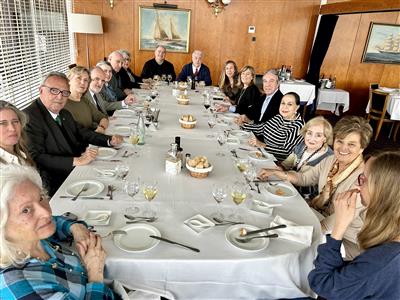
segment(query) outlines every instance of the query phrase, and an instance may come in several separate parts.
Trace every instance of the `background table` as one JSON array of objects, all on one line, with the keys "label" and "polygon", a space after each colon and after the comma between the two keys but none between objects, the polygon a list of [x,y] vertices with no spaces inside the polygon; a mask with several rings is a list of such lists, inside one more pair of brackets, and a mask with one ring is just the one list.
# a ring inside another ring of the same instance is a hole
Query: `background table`
[{"label": "background table", "polygon": [[309,83],[304,81],[282,81],[284,82],[280,82],[280,86],[279,88],[282,93],[285,94],[289,92],[293,92],[297,93],[300,97],[300,99],[301,103],[306,105],[307,106],[312,104],[315,98],[315,85]]},{"label": "background table", "polygon": [[349,92],[339,89],[319,89],[317,101],[317,110],[326,110],[339,115],[339,107],[343,105],[343,113],[349,110],[350,101]]},{"label": "background table", "polygon": [[[390,99],[387,107],[387,111],[390,115],[390,119],[400,121],[400,89],[387,88],[383,87],[377,90],[388,93],[390,95]],[[366,113],[369,113],[369,102],[366,108]]]},{"label": "background table", "polygon": [[[166,293],[180,299],[250,299],[263,298],[268,299],[302,297],[312,294],[307,281],[307,275],[312,268],[317,246],[320,241],[320,227],[317,219],[300,195],[283,200],[277,196],[267,196],[264,187],[265,183],[261,184],[262,195],[253,194],[258,198],[273,203],[283,203],[281,207],[275,208],[274,215],[279,215],[300,225],[310,225],[314,227],[312,246],[281,239],[272,240],[266,249],[255,252],[246,252],[231,245],[225,238],[225,232],[228,226],[217,226],[198,234],[183,224],[185,220],[199,213],[207,217],[217,208],[211,193],[212,184],[232,183],[236,179],[243,181],[243,177],[234,165],[228,146],[224,146],[225,157],[214,156],[219,147],[215,139],[205,137],[210,130],[207,125],[207,118],[200,111],[204,110],[199,93],[190,93],[190,106],[178,105],[169,88],[162,88],[160,102],[159,130],[151,133],[152,137],[146,139],[146,144],[140,147],[140,157],[122,158],[122,153],[131,146],[127,145],[118,151],[117,159],[130,166],[129,177],[140,176],[143,181],[157,180],[159,184],[159,193],[153,202],[158,212],[159,219],[151,224],[160,230],[162,236],[199,248],[201,252],[197,253],[162,242],[149,251],[141,253],[127,253],[116,247],[111,238],[105,239],[103,243],[108,255],[106,262],[106,277],[114,279],[118,279],[128,286],[139,287]],[[125,226],[124,210],[133,204],[130,198],[123,192],[121,180],[113,182],[117,187],[113,200],[92,200],[80,198],[74,202],[59,197],[72,182],[83,179],[97,179],[94,167],[114,167],[116,163],[97,160],[88,166],[76,167],[51,200],[53,213],[59,214],[69,210],[82,218],[88,209],[107,209],[113,212],[109,226],[96,228],[101,235]],[[204,179],[197,179],[189,176],[187,169],[175,176],[168,176],[164,170],[164,157],[175,135],[181,136],[181,144],[185,152],[195,155],[206,155],[214,167],[210,176]],[[248,209],[251,202],[247,200],[242,206],[242,214],[246,223],[261,227],[267,227],[274,217]],[[195,129],[184,129],[179,126],[178,115],[193,113],[198,121]],[[229,195],[222,206],[225,212],[232,210],[234,205]],[[111,120],[110,133],[116,124],[132,122],[131,118]],[[136,205],[144,205],[143,195],[138,193]],[[247,157],[248,151],[237,150],[239,156]],[[215,130],[222,130],[226,128],[226,124],[216,125]],[[139,91],[140,96],[145,96],[145,92]],[[106,196],[105,191],[99,196]],[[272,161],[266,164],[272,166]],[[104,181],[105,186],[110,182]]]}]

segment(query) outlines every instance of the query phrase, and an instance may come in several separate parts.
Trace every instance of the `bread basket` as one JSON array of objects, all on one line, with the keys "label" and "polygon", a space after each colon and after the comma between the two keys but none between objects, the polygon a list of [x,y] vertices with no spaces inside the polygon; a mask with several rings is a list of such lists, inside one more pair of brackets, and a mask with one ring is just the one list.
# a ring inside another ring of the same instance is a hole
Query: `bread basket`
[{"label": "bread basket", "polygon": [[179,121],[181,125],[181,127],[186,129],[190,129],[194,128],[197,122],[196,120],[192,121],[185,121],[181,119],[179,119]]},{"label": "bread basket", "polygon": [[178,104],[183,105],[188,105],[189,103],[189,98],[180,98],[179,96],[175,99],[177,99]]},{"label": "bread basket", "polygon": [[191,176],[195,178],[206,178],[212,170],[213,168],[213,166],[211,164],[208,168],[198,169],[200,168],[195,168],[191,167],[187,164],[186,163],[186,167],[189,171]]}]

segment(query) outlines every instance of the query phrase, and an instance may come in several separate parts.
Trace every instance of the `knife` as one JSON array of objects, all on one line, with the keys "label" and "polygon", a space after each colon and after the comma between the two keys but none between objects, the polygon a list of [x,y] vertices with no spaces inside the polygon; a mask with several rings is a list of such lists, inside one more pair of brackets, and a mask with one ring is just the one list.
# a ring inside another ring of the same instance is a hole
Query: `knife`
[{"label": "knife", "polygon": [[151,235],[148,237],[162,241],[173,244],[181,246],[186,248],[195,252],[200,252],[200,250],[196,248],[185,245],[168,239],[152,235]]},{"label": "knife", "polygon": [[279,225],[272,227],[256,230],[252,231],[248,231],[245,236],[246,236],[259,233],[263,232],[267,232],[268,231],[282,228],[286,228],[287,226],[284,224],[280,224],[282,225]]},{"label": "knife", "polygon": [[[86,199],[90,199],[103,200],[107,198],[104,197],[81,197],[81,198]],[[63,198],[65,199],[69,198],[73,198],[73,196],[72,196],[63,195],[59,196],[59,198]]]}]

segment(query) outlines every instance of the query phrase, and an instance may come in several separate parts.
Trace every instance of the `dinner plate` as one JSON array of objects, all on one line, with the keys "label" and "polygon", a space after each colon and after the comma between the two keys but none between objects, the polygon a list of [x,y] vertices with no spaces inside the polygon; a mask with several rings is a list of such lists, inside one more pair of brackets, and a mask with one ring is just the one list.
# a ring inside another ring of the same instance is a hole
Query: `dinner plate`
[{"label": "dinner plate", "polygon": [[259,151],[250,151],[248,155],[250,159],[257,161],[265,161],[272,160],[273,158],[273,156],[267,153],[265,154]]},{"label": "dinner plate", "polygon": [[106,226],[109,224],[111,217],[112,212],[109,210],[89,210],[83,219],[85,222],[91,225],[100,226]]},{"label": "dinner plate", "polygon": [[293,196],[297,193],[293,187],[286,183],[282,182],[276,182],[272,184],[270,183],[269,183],[263,186],[267,193],[274,196],[280,196],[278,197],[288,198]]},{"label": "dinner plate", "polygon": [[80,196],[85,197],[91,197],[99,195],[104,189],[104,184],[98,181],[94,180],[80,180],[69,185],[66,189],[66,193],[71,196],[75,196],[81,191],[85,184],[86,186],[87,184],[88,189],[80,194]]},{"label": "dinner plate", "polygon": [[105,160],[113,158],[117,153],[117,149],[102,147],[98,149],[98,153],[97,154],[96,159]]},{"label": "dinner plate", "polygon": [[113,131],[114,131],[114,135],[115,134],[123,136],[129,136],[130,134],[131,128],[128,126],[116,126]]},{"label": "dinner plate", "polygon": [[155,247],[160,241],[156,239],[154,239],[148,236],[152,235],[160,237],[161,235],[158,229],[148,224],[136,223],[138,224],[131,224],[120,229],[127,232],[127,234],[119,235],[114,235],[114,242],[117,247],[124,251],[136,253],[137,252],[144,252],[149,250]]},{"label": "dinner plate", "polygon": [[[242,243],[237,241],[235,238],[239,238],[240,236],[240,228],[244,228],[248,231],[257,230],[261,228],[258,228],[258,227],[246,224],[238,224],[230,227],[226,230],[225,235],[227,241],[232,245],[242,250],[249,251],[259,251],[264,249],[268,246],[269,242],[269,238],[260,238],[254,239],[246,243]],[[260,234],[255,234],[261,236],[266,234],[264,233],[258,233]]]},{"label": "dinner plate", "polygon": [[230,136],[231,135],[240,139],[245,139],[249,138],[251,133],[243,130],[233,130],[230,132]]},{"label": "dinner plate", "polygon": [[120,109],[115,111],[114,114],[115,117],[127,118],[136,117],[136,112],[130,109]]}]

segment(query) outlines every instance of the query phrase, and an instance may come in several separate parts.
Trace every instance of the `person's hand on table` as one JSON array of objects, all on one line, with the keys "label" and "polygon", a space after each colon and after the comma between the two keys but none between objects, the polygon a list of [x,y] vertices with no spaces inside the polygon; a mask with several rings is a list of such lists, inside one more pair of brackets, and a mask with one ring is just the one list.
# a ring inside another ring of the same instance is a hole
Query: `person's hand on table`
[{"label": "person's hand on table", "polygon": [[91,232],[89,234],[89,238],[86,249],[82,242],[76,243],[76,247],[79,254],[81,258],[83,264],[87,271],[88,275],[88,282],[103,282],[104,276],[104,269],[106,254],[102,246],[102,241],[101,237]]},{"label": "person's hand on table", "polygon": [[90,232],[86,226],[80,223],[75,223],[71,225],[70,230],[74,239],[75,244],[79,243],[83,248],[86,253],[87,250],[89,245],[90,237]]},{"label": "person's hand on table", "polygon": [[96,129],[95,132],[103,134],[105,134],[105,128],[99,125]]},{"label": "person's hand on table", "polygon": [[342,240],[345,232],[350,224],[351,224],[355,216],[356,210],[356,201],[359,190],[357,189],[353,189],[347,191],[343,193],[339,193],[334,201],[335,217],[335,224],[331,235],[334,239],[338,240]]},{"label": "person's hand on table", "polygon": [[254,137],[249,138],[248,143],[250,145],[254,147],[260,147],[262,148],[266,147],[266,144],[261,142],[257,138],[253,136]]},{"label": "person's hand on table", "polygon": [[261,169],[257,176],[260,180],[264,181],[268,180],[269,177],[275,175],[277,171],[281,171],[278,169],[268,169],[265,168]]},{"label": "person's hand on table", "polygon": [[130,94],[123,100],[126,105],[134,105],[132,104],[137,103],[137,100],[134,94]]},{"label": "person's hand on table", "polygon": [[247,116],[243,114],[244,115],[241,115],[235,118],[235,120],[234,120],[236,124],[240,126],[244,124],[242,123],[249,123],[250,121],[250,120]]},{"label": "person's hand on table", "polygon": [[120,145],[123,141],[123,137],[119,135],[114,135],[111,137],[110,144],[111,146],[115,147]]},{"label": "person's hand on table", "polygon": [[87,147],[84,153],[82,153],[80,157],[74,157],[73,162],[73,166],[79,166],[86,165],[95,160],[98,152],[98,149],[93,147]]},{"label": "person's hand on table", "polygon": [[225,106],[225,105],[218,104],[216,107],[216,111],[219,112],[227,112],[229,108],[229,106]]}]

